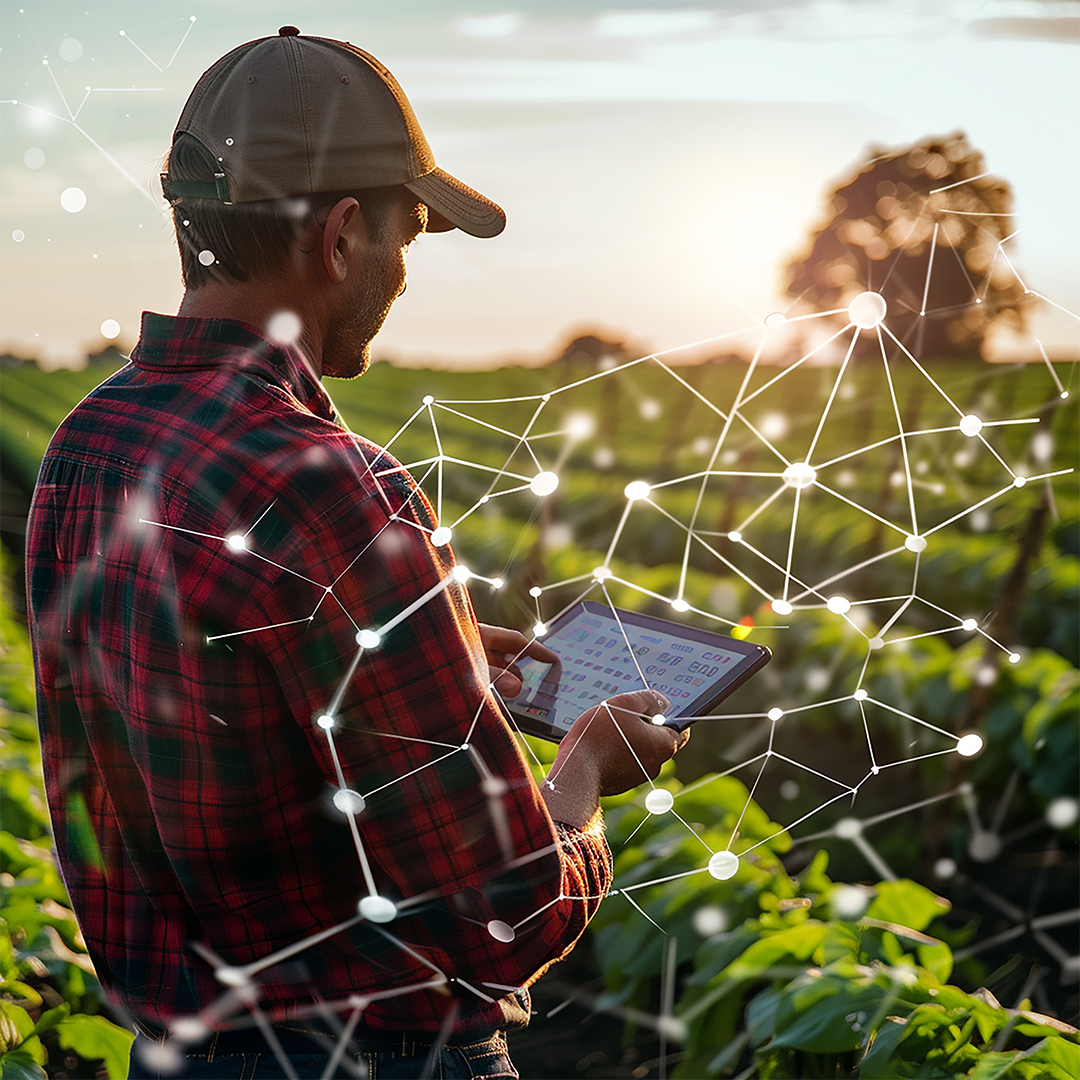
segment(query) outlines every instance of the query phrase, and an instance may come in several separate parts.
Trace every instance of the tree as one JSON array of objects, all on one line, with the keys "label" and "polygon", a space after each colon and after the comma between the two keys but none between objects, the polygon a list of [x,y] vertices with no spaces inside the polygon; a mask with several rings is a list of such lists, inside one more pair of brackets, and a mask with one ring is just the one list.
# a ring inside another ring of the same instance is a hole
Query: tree
[{"label": "tree", "polygon": [[870,148],[868,159],[837,187],[828,205],[829,221],[812,235],[809,252],[787,265],[788,292],[817,311],[845,308],[854,296],[868,289],[882,294],[888,305],[887,326],[919,356],[965,355],[979,349],[991,326],[1000,319],[1022,330],[1029,298],[1010,259],[1007,241],[1016,228],[1010,184],[988,173],[981,153],[970,145],[963,131],[943,137],[929,137],[903,149]]}]

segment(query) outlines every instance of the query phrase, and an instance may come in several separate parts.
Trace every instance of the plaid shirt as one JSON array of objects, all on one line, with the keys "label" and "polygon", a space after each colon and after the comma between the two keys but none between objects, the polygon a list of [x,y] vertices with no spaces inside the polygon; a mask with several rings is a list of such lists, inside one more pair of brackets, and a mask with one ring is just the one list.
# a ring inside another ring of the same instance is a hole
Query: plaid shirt
[{"label": "plaid shirt", "polygon": [[[45,456],[31,512],[26,562],[46,781],[61,869],[100,979],[140,1018],[153,1022],[205,1007],[226,992],[212,964],[247,966],[271,1015],[294,1015],[306,1003],[372,994],[362,1017],[367,1030],[436,1031],[457,996],[457,1036],[527,1022],[527,994],[507,994],[572,947],[611,881],[610,855],[602,834],[553,825],[492,694],[475,619],[463,584],[436,589],[455,565],[449,549],[431,546],[432,510],[407,472],[381,449],[342,430],[325,393],[292,352],[272,345],[242,323],[147,315],[131,363],[99,387],[66,418]],[[358,917],[358,901],[373,891],[398,903],[399,916],[384,926]],[[433,589],[433,595],[385,633],[379,647],[358,653],[358,630],[381,628]],[[342,787],[363,796],[364,809],[352,819],[332,801]],[[378,996],[439,977],[451,980],[447,987]],[[487,929],[496,920],[517,930],[507,943]],[[316,721],[329,711],[335,718],[330,736]],[[339,931],[304,946],[306,939],[344,923]]]}]

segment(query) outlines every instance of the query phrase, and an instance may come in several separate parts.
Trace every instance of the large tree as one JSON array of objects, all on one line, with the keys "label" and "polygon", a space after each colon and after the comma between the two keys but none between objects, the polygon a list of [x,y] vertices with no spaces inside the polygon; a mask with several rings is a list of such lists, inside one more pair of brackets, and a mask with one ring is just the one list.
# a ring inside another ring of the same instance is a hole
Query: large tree
[{"label": "large tree", "polygon": [[888,303],[887,325],[905,343],[925,356],[976,354],[993,322],[1004,319],[1020,330],[1028,297],[1014,267],[1009,236],[1017,229],[1010,185],[1004,180],[988,173],[982,154],[970,145],[964,132],[929,138],[901,149],[870,148],[867,159],[836,188],[828,205],[829,221],[811,235],[809,252],[787,265],[787,290],[807,308],[823,311],[846,307],[852,297],[867,289],[881,293]]}]

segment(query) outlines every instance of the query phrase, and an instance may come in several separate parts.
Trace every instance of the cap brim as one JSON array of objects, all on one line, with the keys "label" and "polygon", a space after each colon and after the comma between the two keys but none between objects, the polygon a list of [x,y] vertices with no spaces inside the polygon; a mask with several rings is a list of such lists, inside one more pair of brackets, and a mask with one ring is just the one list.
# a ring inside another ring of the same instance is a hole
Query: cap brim
[{"label": "cap brim", "polygon": [[426,232],[438,232],[458,228],[474,236],[484,238],[494,237],[503,231],[506,223],[505,213],[497,204],[466,185],[442,169],[436,168],[432,172],[404,184],[430,209]]}]

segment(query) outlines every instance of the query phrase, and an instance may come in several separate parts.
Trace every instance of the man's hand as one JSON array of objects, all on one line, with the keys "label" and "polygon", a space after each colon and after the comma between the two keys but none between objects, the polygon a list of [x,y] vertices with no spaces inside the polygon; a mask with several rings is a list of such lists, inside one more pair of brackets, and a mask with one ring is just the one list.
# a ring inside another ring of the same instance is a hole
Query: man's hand
[{"label": "man's hand", "polygon": [[542,795],[552,816],[557,820],[583,828],[591,822],[599,807],[599,797],[621,793],[655,777],[664,763],[687,743],[690,733],[654,723],[653,717],[663,713],[671,706],[655,691],[640,690],[616,696],[582,714],[561,742],[555,761],[542,789]]},{"label": "man's hand", "polygon": [[551,664],[559,662],[559,656],[549,648],[517,631],[479,623],[479,630],[489,668],[489,676],[500,696],[509,699],[517,696],[522,690],[521,673],[514,661],[525,655],[542,663]]}]

